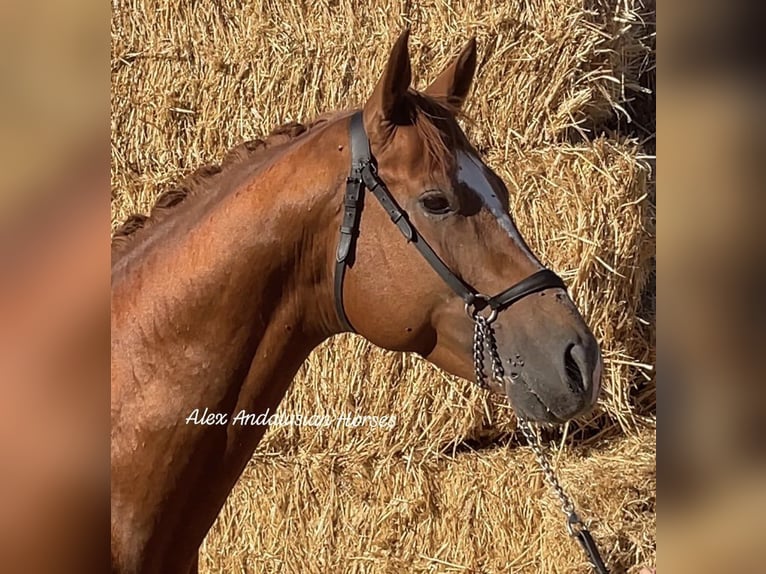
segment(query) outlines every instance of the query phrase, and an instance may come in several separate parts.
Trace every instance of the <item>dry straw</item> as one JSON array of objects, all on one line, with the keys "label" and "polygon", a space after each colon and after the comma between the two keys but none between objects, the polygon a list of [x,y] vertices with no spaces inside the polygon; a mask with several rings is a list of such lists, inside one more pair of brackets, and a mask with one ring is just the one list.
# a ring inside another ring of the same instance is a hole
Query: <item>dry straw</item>
[{"label": "dry straw", "polygon": [[[392,572],[529,572],[588,573],[588,566],[578,546],[564,533],[560,510],[550,495],[532,454],[526,449],[500,447],[489,450],[420,458],[388,457],[372,452],[343,454],[303,452],[290,457],[259,455],[240,481],[201,550],[201,567],[210,572]],[[653,562],[655,521],[654,433],[650,430],[613,440],[608,446],[585,452],[564,451],[557,461],[562,480],[574,491],[583,512],[594,518],[591,525],[605,551],[605,558],[614,566]]]},{"label": "dry straw", "polygon": [[[113,225],[133,212],[146,212],[162,189],[199,164],[218,161],[232,145],[264,135],[282,121],[309,120],[328,110],[358,106],[370,92],[395,37],[406,24],[412,27],[411,50],[417,85],[424,86],[474,33],[480,49],[478,77],[467,106],[469,136],[511,190],[513,216],[536,252],[566,279],[577,302],[602,343],[606,362],[603,405],[587,420],[553,435],[561,446],[555,455],[563,480],[590,517],[612,563],[627,568],[654,560],[654,323],[650,311],[654,245],[650,171],[636,141],[608,130],[624,118],[652,55],[645,20],[654,18],[637,0],[535,0],[520,2],[354,2],[339,0],[280,2],[119,0],[112,21],[112,171]],[[565,536],[559,515],[528,449],[517,446],[512,411],[502,403],[414,357],[380,351],[355,336],[341,336],[324,344],[307,361],[280,408],[281,413],[397,415],[393,429],[282,427],[269,431],[203,547],[200,562],[204,572],[587,572],[576,544]]]}]

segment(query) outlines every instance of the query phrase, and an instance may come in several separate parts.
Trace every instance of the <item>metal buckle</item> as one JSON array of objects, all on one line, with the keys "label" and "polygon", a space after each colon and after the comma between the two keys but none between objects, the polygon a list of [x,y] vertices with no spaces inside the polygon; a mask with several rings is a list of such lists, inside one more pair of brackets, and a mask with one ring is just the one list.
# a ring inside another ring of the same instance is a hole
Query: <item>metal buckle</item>
[{"label": "metal buckle", "polygon": [[[483,294],[476,294],[472,302],[467,302],[465,305],[465,309],[466,313],[471,319],[475,320],[480,316],[484,318],[487,324],[490,324],[495,321],[498,315],[497,309],[492,309],[489,306],[490,297]],[[485,305],[478,309],[475,304],[477,300],[485,301]],[[481,315],[481,311],[488,308],[491,309],[489,315],[483,316]]]}]

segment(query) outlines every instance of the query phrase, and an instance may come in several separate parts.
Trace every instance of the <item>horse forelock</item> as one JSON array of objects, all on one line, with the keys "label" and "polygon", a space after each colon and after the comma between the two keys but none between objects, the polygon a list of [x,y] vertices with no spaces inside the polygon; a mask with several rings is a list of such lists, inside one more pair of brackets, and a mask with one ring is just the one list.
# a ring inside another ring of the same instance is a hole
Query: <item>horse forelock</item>
[{"label": "horse forelock", "polygon": [[408,102],[412,109],[412,124],[424,146],[430,169],[444,173],[450,173],[454,168],[456,152],[467,147],[467,142],[464,135],[457,122],[458,118],[465,117],[459,107],[444,98],[437,98],[411,89],[408,94]]}]

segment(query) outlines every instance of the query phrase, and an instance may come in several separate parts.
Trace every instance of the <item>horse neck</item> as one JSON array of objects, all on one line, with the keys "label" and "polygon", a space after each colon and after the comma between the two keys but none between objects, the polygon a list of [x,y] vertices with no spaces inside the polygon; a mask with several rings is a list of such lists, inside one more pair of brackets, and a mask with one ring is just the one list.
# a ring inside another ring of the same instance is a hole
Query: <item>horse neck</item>
[{"label": "horse neck", "polygon": [[255,346],[278,325],[280,338],[294,345],[299,338],[315,344],[338,330],[332,299],[332,255],[328,250],[334,248],[335,221],[341,202],[338,192],[346,167],[338,156],[327,157],[328,141],[340,131],[329,125],[297,141],[245,181],[222,192],[212,200],[200,201],[202,210],[190,205],[186,211],[161,222],[152,237],[117,263],[113,275],[113,310],[135,324],[150,322],[152,328],[142,333],[145,348],[147,335],[168,344],[183,345],[187,359],[212,354],[193,347],[193,343],[219,346],[226,356],[233,347]]},{"label": "horse neck", "polygon": [[[266,428],[257,426],[232,426],[232,419],[241,409],[253,414],[275,408],[301,364],[316,345],[337,330],[332,287],[332,262],[347,156],[337,151],[345,142],[346,132],[341,122],[333,122],[301,138],[259,169],[257,174],[224,192],[199,210],[189,209],[158,224],[149,240],[121,258],[113,271],[112,308],[112,486],[117,528],[125,530],[123,548],[143,548],[139,554],[162,545],[162,533],[187,529],[189,547],[199,544]],[[229,424],[217,427],[183,424],[194,409],[227,414]],[[188,509],[204,507],[198,517],[187,516]],[[214,466],[218,475],[199,471],[203,466]],[[168,523],[182,515],[186,521],[182,526]],[[146,492],[140,503],[132,498],[134,492]],[[137,486],[135,482],[151,476],[153,481]],[[204,503],[198,499],[200,491],[207,493]]]}]

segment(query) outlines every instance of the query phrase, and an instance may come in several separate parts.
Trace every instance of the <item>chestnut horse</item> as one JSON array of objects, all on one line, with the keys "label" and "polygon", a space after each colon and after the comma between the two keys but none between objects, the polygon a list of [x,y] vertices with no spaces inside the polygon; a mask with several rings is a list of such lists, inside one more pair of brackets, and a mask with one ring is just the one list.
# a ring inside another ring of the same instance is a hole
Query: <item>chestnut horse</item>
[{"label": "chestnut horse", "polygon": [[[293,125],[260,142],[236,149],[219,168],[200,171],[180,190],[163,195],[149,218],[135,217],[114,237],[112,275],[112,432],[112,571],[126,574],[196,572],[198,548],[263,435],[265,427],[231,424],[233,413],[274,411],[303,361],[325,339],[349,327],[384,349],[415,352],[451,374],[472,379],[474,320],[465,313],[466,302],[431,261],[420,255],[390,221],[390,204],[384,209],[369,193],[359,215],[352,253],[344,265],[339,302],[336,296],[339,227],[347,222],[344,204],[351,157],[350,126],[355,117],[378,168],[363,175],[371,191],[370,172],[380,180],[456,283],[476,286],[483,293],[497,293],[540,272],[544,268],[523,240],[508,213],[508,192],[499,178],[483,163],[455,119],[470,87],[476,67],[476,44],[472,39],[452,64],[421,94],[410,87],[411,75],[406,32],[396,41],[381,77],[360,115],[347,111],[322,118],[308,127]],[[559,281],[539,287],[496,316],[497,356],[514,374],[493,387],[507,395],[517,412],[528,419],[559,423],[581,414],[597,400],[602,359],[596,341]],[[225,415],[213,424],[185,424],[194,409]]]}]

